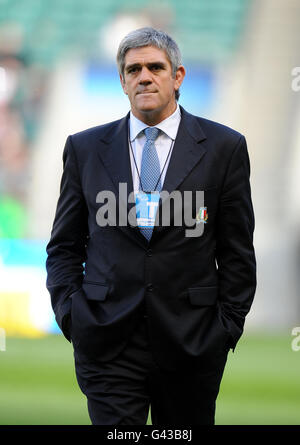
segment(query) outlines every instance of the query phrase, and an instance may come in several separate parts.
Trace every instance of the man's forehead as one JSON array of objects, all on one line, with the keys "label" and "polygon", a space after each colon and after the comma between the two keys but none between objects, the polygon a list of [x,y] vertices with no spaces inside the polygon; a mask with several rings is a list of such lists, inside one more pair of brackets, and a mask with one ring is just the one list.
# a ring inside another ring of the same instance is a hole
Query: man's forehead
[{"label": "man's forehead", "polygon": [[125,66],[129,64],[136,63],[149,63],[161,61],[166,63],[170,61],[169,60],[165,51],[154,46],[144,46],[146,47],[133,48],[129,49],[126,53],[125,58]]}]

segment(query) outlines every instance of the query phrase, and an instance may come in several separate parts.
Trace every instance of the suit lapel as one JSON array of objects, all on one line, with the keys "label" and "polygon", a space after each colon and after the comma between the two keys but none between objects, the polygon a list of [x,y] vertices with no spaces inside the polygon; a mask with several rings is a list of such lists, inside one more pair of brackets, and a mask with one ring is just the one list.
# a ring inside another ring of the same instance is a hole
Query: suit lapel
[{"label": "suit lapel", "polygon": [[163,189],[170,193],[178,187],[188,175],[193,168],[200,160],[207,150],[199,143],[205,139],[206,139],[205,135],[197,121],[197,119],[192,115],[188,113],[180,106],[182,116],[177,135],[174,145],[168,168],[163,186]]},{"label": "suit lapel", "polygon": [[127,183],[128,193],[129,193],[133,190],[133,186],[128,148],[128,120],[129,114],[118,122],[117,128],[113,127],[110,132],[104,135],[100,140],[106,144],[106,149],[99,150],[99,155],[108,172],[117,192],[119,192],[119,183]]},{"label": "suit lapel", "polygon": [[[204,145],[200,143],[205,140],[206,137],[196,117],[188,113],[180,105],[181,113],[181,119],[168,168],[162,190],[166,191],[170,194],[179,187],[195,166],[199,163],[206,152]],[[155,241],[157,235],[168,227],[159,226],[157,221],[150,241]],[[161,214],[161,207],[168,197],[163,197],[160,201],[159,210],[158,214]]]},{"label": "suit lapel", "polygon": [[[105,134],[100,140],[106,144],[106,149],[99,150],[98,153],[116,189],[116,193],[117,205],[119,200],[123,209],[127,210],[127,214],[135,204],[133,202],[129,202],[129,196],[133,191],[133,184],[130,160],[128,138],[128,125],[129,113],[124,118],[120,120],[116,127],[112,128],[109,133]],[[127,226],[120,226],[121,229],[135,238],[143,247],[147,246],[147,242],[145,238],[141,233],[139,229],[135,226],[125,225]],[[127,193],[121,196],[119,193],[119,184],[124,183],[127,185]],[[135,218],[135,213],[132,214]]]}]

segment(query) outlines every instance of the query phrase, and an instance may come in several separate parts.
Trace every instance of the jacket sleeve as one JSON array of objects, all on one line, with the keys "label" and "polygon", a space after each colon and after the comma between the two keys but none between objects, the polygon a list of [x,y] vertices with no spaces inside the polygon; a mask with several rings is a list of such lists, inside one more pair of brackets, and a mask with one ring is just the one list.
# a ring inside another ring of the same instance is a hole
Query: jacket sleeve
[{"label": "jacket sleeve", "polygon": [[254,215],[251,197],[250,179],[250,166],[246,140],[241,136],[232,154],[225,176],[221,193],[218,214],[216,256],[219,280],[219,295],[223,322],[231,334],[232,340],[230,347],[234,349],[237,342],[242,334],[246,315],[250,311],[256,288],[256,261],[253,243],[254,221]]},{"label": "jacket sleeve", "polygon": [[47,281],[46,285],[51,297],[51,303],[58,324],[66,338],[70,341],[70,336],[68,330],[63,322],[65,315],[70,314],[71,306],[71,295],[81,288],[84,269],[84,264],[86,257],[86,246],[88,238],[87,213],[86,205],[82,191],[81,184],[75,152],[72,143],[72,137],[69,135],[66,142],[63,155],[63,173],[60,188],[60,194],[57,205],[55,217],[51,233],[51,237],[46,249],[47,253],[46,267],[47,271]]}]

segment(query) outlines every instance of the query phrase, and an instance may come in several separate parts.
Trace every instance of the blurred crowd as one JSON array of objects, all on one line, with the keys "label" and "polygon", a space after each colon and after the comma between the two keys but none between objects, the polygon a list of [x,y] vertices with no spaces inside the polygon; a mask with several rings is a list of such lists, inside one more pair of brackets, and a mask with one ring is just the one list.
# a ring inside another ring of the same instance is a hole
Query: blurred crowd
[{"label": "blurred crowd", "polygon": [[0,29],[0,163],[0,238],[11,238],[23,236],[26,231],[26,213],[27,187],[31,172],[30,167],[31,147],[33,143],[41,116],[43,99],[46,91],[47,74],[44,68],[30,61],[30,56],[23,52],[22,43],[18,33],[10,27],[5,26]]}]

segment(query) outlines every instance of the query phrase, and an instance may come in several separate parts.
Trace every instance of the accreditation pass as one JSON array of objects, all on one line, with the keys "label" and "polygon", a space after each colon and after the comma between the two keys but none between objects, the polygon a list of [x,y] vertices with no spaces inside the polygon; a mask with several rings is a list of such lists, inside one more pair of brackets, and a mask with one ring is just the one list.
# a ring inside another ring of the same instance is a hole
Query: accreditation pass
[{"label": "accreditation pass", "polygon": [[150,228],[148,227],[154,228],[155,223],[155,219],[160,197],[160,193],[155,191],[153,192],[136,192],[135,195],[136,209],[137,223],[138,227],[143,228]]}]

